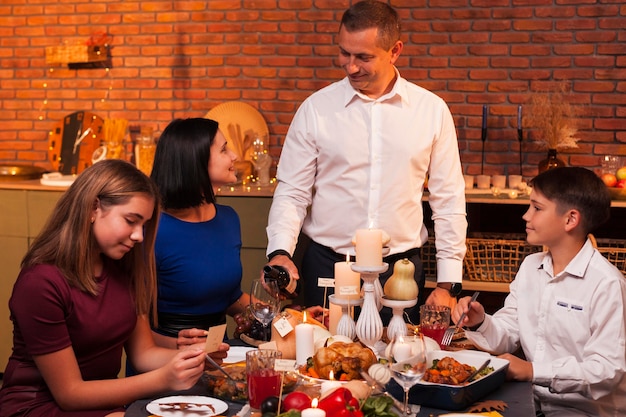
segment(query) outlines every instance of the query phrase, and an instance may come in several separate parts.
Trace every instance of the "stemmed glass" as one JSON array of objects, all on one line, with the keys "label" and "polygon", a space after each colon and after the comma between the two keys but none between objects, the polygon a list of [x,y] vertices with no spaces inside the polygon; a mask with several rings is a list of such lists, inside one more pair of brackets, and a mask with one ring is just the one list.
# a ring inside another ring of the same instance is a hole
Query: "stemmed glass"
[{"label": "stemmed glass", "polygon": [[408,404],[408,400],[410,388],[418,382],[423,376],[427,368],[427,361],[425,345],[421,334],[413,336],[405,336],[399,335],[393,338],[386,350],[387,358],[391,374],[396,381],[404,389],[404,411],[407,416],[411,414]]},{"label": "stemmed glass", "polygon": [[276,281],[266,281],[261,279],[257,279],[252,282],[250,294],[250,309],[256,319],[262,324],[264,332],[264,340],[269,340],[267,332],[269,325],[278,313],[280,309],[279,289]]}]

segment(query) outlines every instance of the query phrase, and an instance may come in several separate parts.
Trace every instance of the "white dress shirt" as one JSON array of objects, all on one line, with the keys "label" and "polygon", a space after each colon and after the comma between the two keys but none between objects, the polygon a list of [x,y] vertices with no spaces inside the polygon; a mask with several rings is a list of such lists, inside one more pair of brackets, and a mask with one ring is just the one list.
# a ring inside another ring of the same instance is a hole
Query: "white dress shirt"
[{"label": "white dress shirt", "polygon": [[626,322],[626,280],[620,271],[610,263],[588,241],[560,275],[554,276],[551,256],[547,252],[529,255],[523,262],[514,281],[510,284],[510,295],[506,298],[504,307],[492,316],[487,315],[477,332],[466,332],[467,338],[481,348],[497,354],[515,351],[520,345],[528,361],[532,362],[535,400],[540,402],[542,410],[547,416],[626,416],[626,346],[625,342]]},{"label": "white dress shirt", "polygon": [[267,230],[269,243],[267,253],[280,249],[293,253],[300,230],[315,241],[341,254],[354,253],[352,241],[357,229],[372,227],[384,230],[390,237],[390,255],[421,246],[427,241],[428,233],[423,221],[422,198],[425,178],[428,174],[429,203],[432,209],[435,228],[438,278],[439,282],[460,282],[462,278],[462,261],[466,251],[465,240],[467,227],[464,185],[454,122],[446,103],[436,95],[401,78],[396,69],[397,80],[392,90],[376,100],[355,91],[346,78],[318,91],[305,100],[295,115],[286,137],[277,172],[278,185],[274,194]]}]

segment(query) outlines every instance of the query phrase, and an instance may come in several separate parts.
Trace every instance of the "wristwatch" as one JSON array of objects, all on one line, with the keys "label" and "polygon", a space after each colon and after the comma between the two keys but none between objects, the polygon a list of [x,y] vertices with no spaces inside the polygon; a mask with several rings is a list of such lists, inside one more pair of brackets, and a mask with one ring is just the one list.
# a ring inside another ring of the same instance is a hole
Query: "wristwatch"
[{"label": "wristwatch", "polygon": [[437,283],[437,287],[445,289],[449,292],[451,296],[456,297],[461,293],[462,289],[462,284],[460,283],[443,282],[441,283]]}]

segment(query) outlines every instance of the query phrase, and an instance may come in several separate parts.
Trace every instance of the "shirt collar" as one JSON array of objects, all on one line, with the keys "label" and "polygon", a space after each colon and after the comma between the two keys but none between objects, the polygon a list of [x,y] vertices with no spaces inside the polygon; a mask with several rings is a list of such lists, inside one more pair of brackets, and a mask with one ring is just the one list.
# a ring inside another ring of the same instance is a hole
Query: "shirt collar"
[{"label": "shirt collar", "polygon": [[[589,264],[594,253],[594,248],[590,240],[588,238],[587,240],[581,249],[561,273],[561,275],[566,273],[572,277],[583,278]],[[547,251],[546,254],[538,269],[543,269],[553,275],[553,267],[551,254]]]},{"label": "shirt collar", "polygon": [[345,87],[344,99],[343,100],[344,107],[346,107],[354,101],[360,99],[366,102],[380,102],[394,99],[397,95],[403,103],[409,104],[409,98],[407,88],[407,81],[401,77],[398,69],[394,66],[394,70],[396,74],[396,81],[391,91],[376,99],[373,99],[361,93],[353,88],[346,76],[342,81]]}]

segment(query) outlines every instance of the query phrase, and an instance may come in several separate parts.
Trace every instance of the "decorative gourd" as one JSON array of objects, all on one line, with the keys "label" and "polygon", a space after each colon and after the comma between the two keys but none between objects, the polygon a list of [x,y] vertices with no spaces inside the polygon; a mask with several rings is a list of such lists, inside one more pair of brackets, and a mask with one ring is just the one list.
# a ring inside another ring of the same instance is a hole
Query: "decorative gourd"
[{"label": "decorative gourd", "polygon": [[404,259],[397,261],[394,266],[394,270],[392,275],[386,282],[383,290],[386,297],[392,300],[412,300],[417,298],[418,292],[418,286],[414,279],[415,265],[409,260],[405,258]]},{"label": "decorative gourd", "polygon": [[[296,359],[296,349],[295,326],[303,322],[304,316],[302,312],[294,309],[286,308],[283,314],[276,316],[272,322],[271,331],[271,337],[270,341],[275,342],[278,350],[282,351],[282,359]],[[322,323],[314,319],[307,314],[306,318],[306,322],[310,324],[314,324],[314,341],[320,338],[326,338],[331,336],[331,335]],[[288,320],[291,325],[294,329],[283,337],[278,332],[274,325],[275,322],[283,317]]]}]

